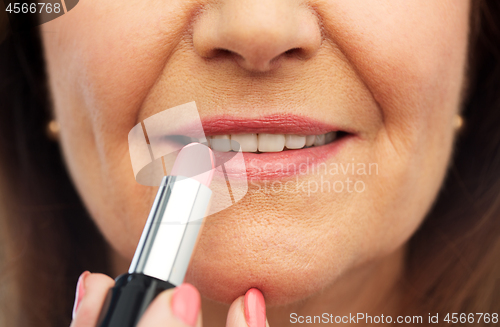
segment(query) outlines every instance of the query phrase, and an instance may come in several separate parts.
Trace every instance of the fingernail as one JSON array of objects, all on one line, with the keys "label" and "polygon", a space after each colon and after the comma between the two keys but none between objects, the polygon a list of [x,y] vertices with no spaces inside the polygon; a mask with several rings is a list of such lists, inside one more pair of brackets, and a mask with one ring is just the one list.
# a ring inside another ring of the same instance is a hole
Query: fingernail
[{"label": "fingernail", "polygon": [[255,288],[251,288],[245,295],[245,313],[246,321],[249,327],[266,327],[266,314],[265,301],[263,296],[261,292]]},{"label": "fingernail", "polygon": [[186,324],[194,327],[196,325],[201,305],[201,301],[200,296],[196,288],[190,284],[184,283],[176,288],[173,295],[172,300],[172,310],[175,316],[176,316],[182,321]]},{"label": "fingernail", "polygon": [[88,271],[84,271],[80,276],[78,280],[75,297],[75,300],[72,313],[72,317],[74,320],[76,313],[76,312],[81,301],[85,294],[85,278],[91,273]]}]

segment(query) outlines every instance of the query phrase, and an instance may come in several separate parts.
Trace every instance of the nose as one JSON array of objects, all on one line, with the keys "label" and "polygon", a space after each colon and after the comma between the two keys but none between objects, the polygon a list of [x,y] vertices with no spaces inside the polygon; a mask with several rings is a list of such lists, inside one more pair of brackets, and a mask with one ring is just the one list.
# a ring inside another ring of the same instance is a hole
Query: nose
[{"label": "nose", "polygon": [[275,69],[285,60],[302,60],[311,58],[317,51],[321,43],[321,30],[317,17],[311,9],[297,0],[222,0],[215,5],[207,6],[199,15],[193,25],[193,39],[195,50],[201,57],[208,59],[232,58],[244,69],[254,72],[265,72]]}]

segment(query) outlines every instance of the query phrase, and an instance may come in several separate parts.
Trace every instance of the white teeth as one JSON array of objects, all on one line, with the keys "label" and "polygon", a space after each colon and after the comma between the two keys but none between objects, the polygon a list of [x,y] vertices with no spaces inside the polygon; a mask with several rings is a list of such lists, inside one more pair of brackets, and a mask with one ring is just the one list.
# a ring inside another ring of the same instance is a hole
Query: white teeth
[{"label": "white teeth", "polygon": [[325,134],[320,134],[322,135],[316,135],[315,137],[314,146],[320,146],[325,144]]},{"label": "white teeth", "polygon": [[278,152],[282,151],[285,145],[285,136],[282,134],[259,134],[258,141],[258,150],[261,152]]},{"label": "white teeth", "polygon": [[231,142],[232,144],[232,150],[235,151],[239,151],[238,144],[237,145],[238,142],[241,147],[241,151],[246,152],[256,152],[258,147],[258,139],[257,134],[234,134],[236,135],[231,135],[231,140],[236,142]]},{"label": "white teeth", "polygon": [[216,151],[222,152],[226,152],[231,151],[231,147],[230,136],[228,135],[216,135],[211,137],[211,148]]},{"label": "white teeth", "polygon": [[337,137],[337,132],[329,132],[329,133],[318,135],[313,135],[277,134],[268,134],[264,133],[260,134],[249,134],[217,135],[206,138],[209,145],[214,151],[226,152],[231,151],[240,151],[240,146],[242,152],[278,152],[283,151],[285,147],[290,150],[313,146],[321,146],[333,142]]},{"label": "white teeth", "polygon": [[315,139],[315,135],[307,135],[306,138],[306,146],[312,146],[314,143]]},{"label": "white teeth", "polygon": [[306,136],[289,134],[285,136],[285,146],[289,149],[299,149],[304,147],[306,143]]},{"label": "white teeth", "polygon": [[325,144],[327,144],[333,141],[334,139],[335,141],[336,136],[336,132],[330,132],[325,134]]}]

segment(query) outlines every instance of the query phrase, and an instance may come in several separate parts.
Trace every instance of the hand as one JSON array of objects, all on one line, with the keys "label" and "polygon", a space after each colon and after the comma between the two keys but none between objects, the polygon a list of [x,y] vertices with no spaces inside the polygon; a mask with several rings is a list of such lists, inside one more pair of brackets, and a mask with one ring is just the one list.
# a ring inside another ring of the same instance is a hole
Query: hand
[{"label": "hand", "polygon": [[[138,327],[162,327],[166,326],[173,327],[202,327],[201,310],[201,301],[199,293],[193,285],[183,284],[179,287],[162,292],[150,305],[139,322]],[[103,274],[84,272],[79,278],[73,313],[73,320],[70,327],[96,327],[98,317],[105,298],[109,289],[114,286],[114,280]],[[226,327],[269,327],[266,319],[264,298],[258,289],[250,289],[245,296],[241,296],[234,301],[230,307],[227,318]]]}]

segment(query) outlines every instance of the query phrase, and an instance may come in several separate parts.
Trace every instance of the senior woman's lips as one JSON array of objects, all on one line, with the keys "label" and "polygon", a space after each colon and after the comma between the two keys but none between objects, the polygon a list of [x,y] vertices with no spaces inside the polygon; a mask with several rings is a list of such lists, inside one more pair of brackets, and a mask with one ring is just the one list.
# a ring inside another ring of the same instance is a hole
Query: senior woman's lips
[{"label": "senior woman's lips", "polygon": [[[338,153],[343,145],[356,134],[352,130],[305,117],[294,115],[274,115],[258,118],[248,119],[224,116],[201,120],[209,145],[215,153],[216,161],[223,163],[227,174],[234,178],[245,175],[248,180],[262,180],[277,179],[299,174],[306,174],[314,170],[314,166],[319,164]],[[237,164],[228,159],[233,151],[238,151],[240,147],[244,157],[245,167]],[[222,166],[217,164],[218,170]]]}]

